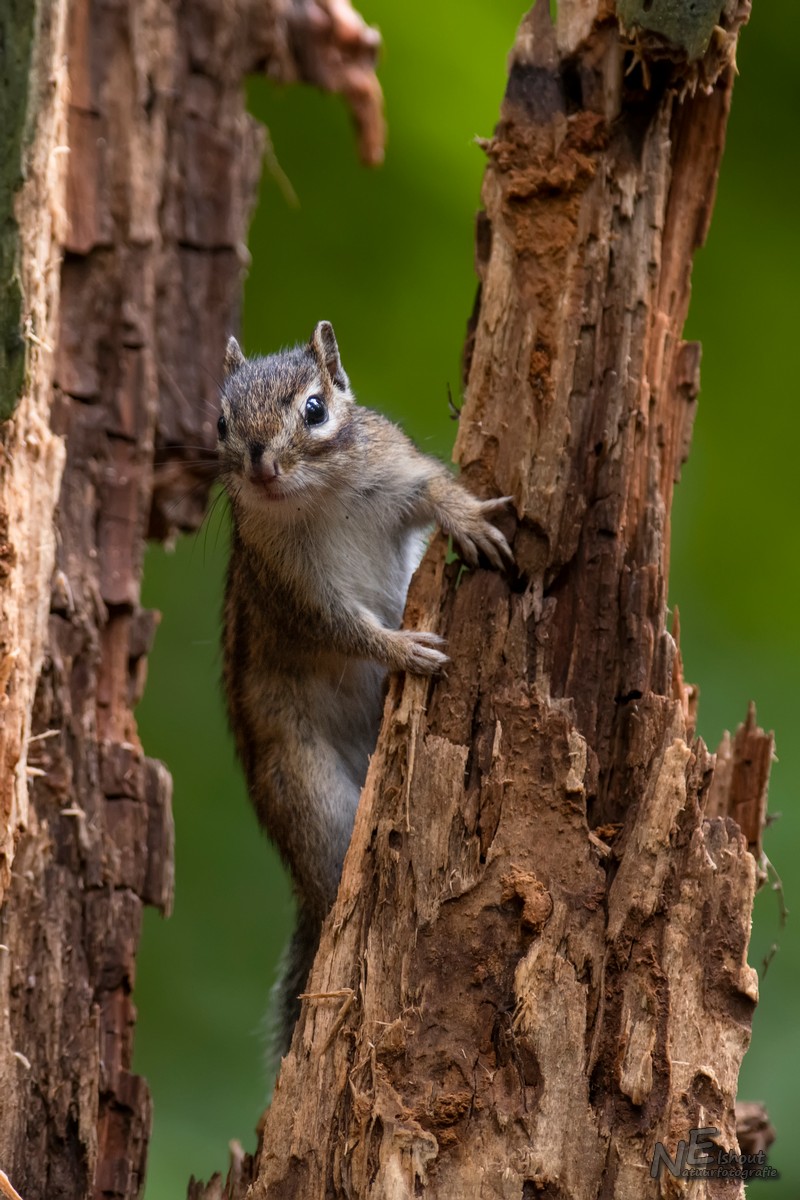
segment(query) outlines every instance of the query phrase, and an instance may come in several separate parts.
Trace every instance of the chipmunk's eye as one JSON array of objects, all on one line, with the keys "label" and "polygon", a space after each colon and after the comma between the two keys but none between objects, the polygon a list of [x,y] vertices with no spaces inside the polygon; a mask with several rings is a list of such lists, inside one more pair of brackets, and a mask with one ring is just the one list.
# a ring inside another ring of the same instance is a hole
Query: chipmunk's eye
[{"label": "chipmunk's eye", "polygon": [[221,441],[225,440],[227,433],[227,424],[225,416],[221,414],[219,417],[217,424],[217,428],[218,436]]},{"label": "chipmunk's eye", "polygon": [[321,425],[326,420],[328,415],[327,408],[323,400],[317,396],[312,396],[307,399],[305,406],[304,417],[306,425],[311,426]]}]

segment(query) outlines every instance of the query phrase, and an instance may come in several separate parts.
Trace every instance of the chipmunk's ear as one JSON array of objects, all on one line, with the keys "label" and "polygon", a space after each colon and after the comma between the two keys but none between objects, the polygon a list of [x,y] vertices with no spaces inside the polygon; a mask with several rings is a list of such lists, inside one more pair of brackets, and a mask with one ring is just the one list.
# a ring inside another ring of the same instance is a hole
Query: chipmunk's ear
[{"label": "chipmunk's ear", "polygon": [[246,362],[245,357],[236,339],[232,335],[228,341],[226,348],[223,364],[223,370],[224,378],[227,379]]},{"label": "chipmunk's ear", "polygon": [[321,366],[327,371],[335,385],[341,388],[348,388],[347,376],[342,366],[338,346],[333,328],[329,321],[319,321],[315,327],[310,344],[312,350]]}]

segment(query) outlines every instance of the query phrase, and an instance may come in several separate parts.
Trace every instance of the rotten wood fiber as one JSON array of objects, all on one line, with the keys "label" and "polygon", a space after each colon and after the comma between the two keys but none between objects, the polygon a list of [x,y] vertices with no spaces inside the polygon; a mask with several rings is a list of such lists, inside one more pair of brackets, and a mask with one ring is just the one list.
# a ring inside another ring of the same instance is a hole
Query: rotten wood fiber
[{"label": "rotten wood fiber", "polygon": [[[670,1193],[647,1173],[656,1141],[673,1148],[692,1126],[717,1126],[725,1149],[736,1147],[734,1103],[758,985],[746,958],[771,741],[750,720],[715,781],[714,758],[694,735],[695,694],[684,684],[677,640],[665,624],[672,491],[688,448],[699,377],[699,347],[680,340],[689,301],[691,263],[709,225],[733,81],[730,55],[711,73],[675,58],[647,63],[604,4],[560,0],[555,30],[543,1],[523,20],[511,58],[508,88],[488,157],[476,246],[480,289],[466,348],[466,391],[455,452],[465,475],[480,494],[512,494],[518,518],[507,520],[519,570],[513,578],[446,565],[443,541],[435,542],[412,586],[406,622],[444,634],[452,660],[444,679],[393,681],[337,899],[309,982],[307,999],[264,1124],[251,1200],[330,1196],[631,1197]],[[348,988],[357,993],[342,1022],[339,1007],[314,998]],[[713,1197],[719,1184],[700,1181],[697,1197]],[[734,31],[749,6],[742,0],[731,19]]]},{"label": "rotten wood fiber", "polygon": [[25,387],[13,418],[3,425],[0,459],[0,853],[0,1165],[24,1200],[132,1200],[141,1193],[150,1121],[148,1086],[132,1072],[135,960],[144,903],[168,911],[172,893],[171,781],[165,768],[144,755],[133,718],[158,617],[139,606],[144,538],[196,527],[203,515],[212,474],[194,463],[213,458],[216,385],[226,338],[238,321],[247,228],[260,172],[262,132],[244,110],[244,76],[259,68],[279,80],[306,78],[353,93],[365,157],[379,158],[382,133],[380,91],[371,70],[378,40],[343,0],[306,0],[291,6],[268,0],[242,0],[216,7],[194,0],[175,6],[152,0],[43,0],[35,6],[30,72],[16,81],[29,89],[17,109],[28,117],[24,180],[14,198],[25,324],[0,330],[4,346],[24,337]]}]

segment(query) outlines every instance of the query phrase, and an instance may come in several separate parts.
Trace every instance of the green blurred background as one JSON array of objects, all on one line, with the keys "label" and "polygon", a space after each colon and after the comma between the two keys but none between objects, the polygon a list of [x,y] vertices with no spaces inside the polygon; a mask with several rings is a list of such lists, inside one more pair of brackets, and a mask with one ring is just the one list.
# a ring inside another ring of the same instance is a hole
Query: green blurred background
[{"label": "green blurred background", "polygon": [[[703,385],[693,451],[677,494],[673,531],[671,598],[680,605],[686,674],[701,687],[700,731],[712,747],[742,719],[753,697],[763,726],[776,729],[780,761],[773,770],[770,809],[783,816],[767,835],[767,852],[785,881],[788,906],[794,902],[800,819],[795,797],[800,783],[797,452],[800,419],[793,353],[798,344],[798,59],[800,8],[793,0],[755,0],[753,17],[742,38],[727,151],[709,243],[697,258],[688,335],[704,341]],[[334,321],[347,370],[361,399],[399,419],[424,448],[448,458],[455,429],[447,414],[446,384],[458,394],[460,348],[474,295],[473,226],[484,160],[473,137],[491,134],[505,82],[505,59],[524,5],[503,0],[438,4],[365,0],[360,9],[384,34],[382,69],[390,132],[386,164],[373,173],[359,167],[343,102],[300,87],[282,91],[253,80],[250,107],[269,127],[277,156],[301,202],[293,209],[267,172],[250,238],[253,263],[246,289],[243,338],[247,352],[265,352],[306,337],[319,317]],[[196,539],[184,539],[172,554],[151,547],[145,577],[145,602],[164,613],[138,718],[146,751],[168,763],[174,778],[177,889],[174,915],[167,923],[147,912],[135,995],[139,1008],[135,1065],[150,1081],[156,1108],[146,1200],[182,1199],[188,1178],[226,1168],[228,1139],[255,1146],[253,1130],[266,1097],[263,1022],[269,988],[292,915],[288,887],[274,854],[258,832],[233,755],[220,698],[218,636],[227,524],[217,514]],[[767,887],[758,898],[751,961],[758,969],[774,942],[781,947],[765,973],[740,1095],[766,1101],[780,1137],[771,1157],[783,1180],[748,1189],[757,1200],[800,1195],[800,1148],[796,1137],[800,952],[792,920],[781,929],[778,897]]]}]

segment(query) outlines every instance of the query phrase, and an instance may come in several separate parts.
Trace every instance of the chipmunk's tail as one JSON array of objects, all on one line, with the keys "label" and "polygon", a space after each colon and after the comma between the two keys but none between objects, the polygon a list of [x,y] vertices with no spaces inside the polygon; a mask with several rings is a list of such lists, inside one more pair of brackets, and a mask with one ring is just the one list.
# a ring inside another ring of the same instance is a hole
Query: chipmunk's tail
[{"label": "chipmunk's tail", "polygon": [[300,1012],[301,1003],[298,997],[306,988],[306,983],[319,944],[322,921],[305,906],[298,905],[295,929],[281,959],[277,980],[272,990],[272,1027],[269,1050],[269,1065],[275,1072],[279,1066],[281,1058],[288,1053],[295,1025]]}]

